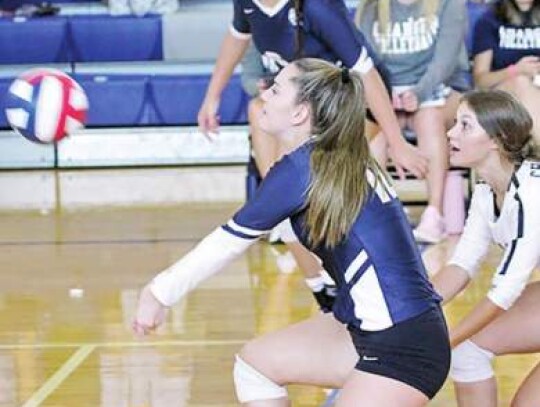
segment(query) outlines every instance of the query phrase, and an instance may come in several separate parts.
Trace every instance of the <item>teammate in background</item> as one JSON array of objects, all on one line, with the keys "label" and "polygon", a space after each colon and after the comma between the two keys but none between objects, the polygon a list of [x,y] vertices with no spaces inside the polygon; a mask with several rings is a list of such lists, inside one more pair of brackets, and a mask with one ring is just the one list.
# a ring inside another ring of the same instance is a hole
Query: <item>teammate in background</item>
[{"label": "teammate in background", "polygon": [[[363,36],[354,26],[348,15],[348,11],[342,0],[312,0],[304,4],[304,0],[265,0],[261,1],[245,0],[234,0],[234,15],[232,24],[224,39],[209,86],[198,116],[199,125],[203,132],[216,132],[219,126],[217,114],[221,94],[235,67],[240,61],[251,39],[261,55],[263,63],[269,76],[273,76],[289,62],[299,57],[316,57],[335,63],[339,63],[360,73],[366,90],[366,99],[371,113],[383,130],[390,144],[390,154],[397,167],[401,170],[405,168],[421,178],[425,172],[427,161],[415,148],[407,143],[403,138],[381,75],[385,76],[384,67],[366,43]],[[251,132],[256,162],[263,178],[273,164],[282,154],[283,147],[257,127],[256,120],[250,120]],[[256,117],[262,106],[261,99],[252,99],[249,113],[250,119]]]},{"label": "teammate in background", "polygon": [[[540,212],[537,207],[540,200],[540,165],[538,151],[531,136],[532,120],[526,109],[511,95],[502,91],[479,91],[465,95],[459,107],[455,126],[449,131],[450,161],[452,165],[472,168],[484,182],[476,186],[464,232],[448,265],[434,276],[433,284],[446,303],[462,291],[474,276],[491,243],[495,243],[504,248],[504,255],[494,275],[492,288],[487,295],[449,334],[453,348],[451,376],[454,380],[459,406],[497,406],[497,391],[491,363],[493,355],[540,351],[540,317],[538,311],[540,296],[540,283],[527,284],[532,271],[540,264]],[[537,366],[519,390],[512,406],[540,406],[540,394],[537,389],[540,378],[540,367]]]},{"label": "teammate in background", "polygon": [[338,293],[332,314],[321,314],[276,332],[265,335],[246,344],[237,357],[233,375],[240,403],[252,406],[289,406],[285,385],[296,383],[342,388],[336,406],[423,406],[440,389],[447,375],[450,353],[447,330],[438,297],[430,284],[403,208],[389,184],[386,176],[371,156],[364,132],[365,104],[361,75],[318,59],[301,59],[288,65],[278,74],[272,87],[264,93],[259,125],[285,147],[285,155],[270,171],[253,197],[234,216],[226,225],[218,228],[182,259],[160,274],[143,289],[133,329],[141,335],[149,332],[162,322],[165,308],[176,302],[203,279],[215,273],[244,251],[263,234],[286,218],[290,218],[295,232],[302,242],[319,256],[338,285]]},{"label": "teammate in background", "polygon": [[[464,40],[466,29],[466,12],[464,0],[361,0],[358,6],[355,19],[358,26],[390,72],[393,106],[402,127],[414,131],[419,147],[430,160],[426,177],[428,194],[428,204],[414,233],[418,241],[436,243],[445,238],[446,230],[443,215],[443,196],[448,164],[448,155],[446,131],[452,126],[461,92],[469,88],[461,61],[468,64]],[[380,163],[386,163],[387,140],[379,134],[372,142],[372,150]]]},{"label": "teammate in background", "polygon": [[473,52],[474,56],[473,73],[476,86],[481,89],[487,89],[496,88],[510,92],[519,99],[528,110],[533,119],[533,135],[539,144],[540,140],[540,0],[500,0],[493,3],[490,10],[480,18],[476,25],[473,39]]}]

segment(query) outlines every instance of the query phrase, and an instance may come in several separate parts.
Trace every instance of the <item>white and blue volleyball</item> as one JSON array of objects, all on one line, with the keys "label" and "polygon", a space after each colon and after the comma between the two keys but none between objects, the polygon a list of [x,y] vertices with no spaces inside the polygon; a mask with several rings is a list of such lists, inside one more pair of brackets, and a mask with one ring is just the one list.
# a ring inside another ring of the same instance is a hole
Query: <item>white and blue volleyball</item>
[{"label": "white and blue volleyball", "polygon": [[5,102],[5,112],[7,120],[13,129],[32,142],[47,144],[57,142],[67,135],[83,127],[86,120],[86,115],[88,108],[88,99],[82,87],[68,75],[60,71],[52,69],[39,68],[24,72],[10,86]]}]

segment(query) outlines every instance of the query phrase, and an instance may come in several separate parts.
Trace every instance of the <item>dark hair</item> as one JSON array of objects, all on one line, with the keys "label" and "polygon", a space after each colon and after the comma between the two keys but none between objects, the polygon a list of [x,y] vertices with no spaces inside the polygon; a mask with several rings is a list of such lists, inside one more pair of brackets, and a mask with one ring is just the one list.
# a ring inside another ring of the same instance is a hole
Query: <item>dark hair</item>
[{"label": "dark hair", "polygon": [[505,24],[509,24],[517,26],[532,25],[540,25],[540,0],[533,0],[533,2],[530,10],[526,12],[520,10],[515,0],[499,0],[493,4],[494,11],[497,18]]},{"label": "dark hair", "polygon": [[531,134],[533,126],[533,120],[524,106],[514,97],[509,93],[499,90],[480,90],[467,93],[461,98],[475,114],[479,124],[491,138],[495,140],[501,149],[501,153],[510,161],[518,165],[525,159],[539,160],[538,147]]},{"label": "dark hair", "polygon": [[296,20],[295,39],[295,51],[294,58],[299,59],[303,57],[304,45],[304,0],[294,0],[294,8]]}]

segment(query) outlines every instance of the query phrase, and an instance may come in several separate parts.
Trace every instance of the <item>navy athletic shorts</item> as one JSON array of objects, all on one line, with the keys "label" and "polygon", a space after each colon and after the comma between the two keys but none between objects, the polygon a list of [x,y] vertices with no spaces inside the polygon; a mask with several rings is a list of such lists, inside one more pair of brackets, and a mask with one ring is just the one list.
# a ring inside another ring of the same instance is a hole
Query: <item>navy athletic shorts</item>
[{"label": "navy athletic shorts", "polygon": [[451,351],[446,323],[441,309],[437,306],[417,316],[380,331],[365,331],[353,326],[348,328],[359,357],[356,369],[366,372],[398,380],[417,389],[426,395],[429,399],[433,398],[443,385],[448,374],[450,363]]}]

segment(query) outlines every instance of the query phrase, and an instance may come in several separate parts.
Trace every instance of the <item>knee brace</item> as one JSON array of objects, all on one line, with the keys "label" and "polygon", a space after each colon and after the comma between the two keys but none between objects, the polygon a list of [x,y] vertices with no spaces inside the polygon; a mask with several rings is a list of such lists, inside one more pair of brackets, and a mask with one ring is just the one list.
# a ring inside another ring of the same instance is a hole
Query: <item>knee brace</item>
[{"label": "knee brace", "polygon": [[468,339],[452,350],[452,358],[450,372],[450,376],[454,381],[464,383],[481,381],[491,378],[494,374],[491,362],[494,354],[480,347]]},{"label": "knee brace", "polygon": [[246,403],[252,401],[272,399],[285,398],[287,397],[287,392],[285,388],[278,385],[248,364],[237,355],[236,358],[233,374],[237,397],[241,403]]}]

